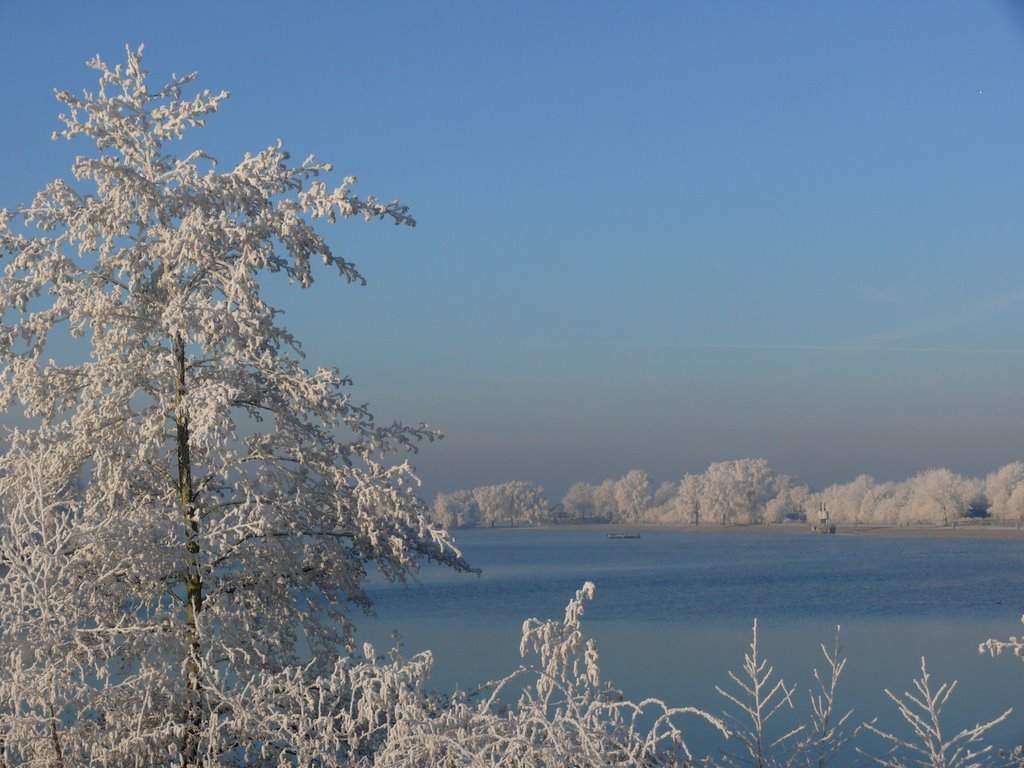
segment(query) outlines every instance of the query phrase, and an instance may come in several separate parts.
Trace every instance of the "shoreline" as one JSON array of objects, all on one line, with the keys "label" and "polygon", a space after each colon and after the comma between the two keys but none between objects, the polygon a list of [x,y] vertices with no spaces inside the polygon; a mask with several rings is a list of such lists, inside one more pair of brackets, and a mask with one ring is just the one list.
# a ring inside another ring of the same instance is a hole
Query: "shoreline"
[{"label": "shoreline", "polygon": [[[811,530],[810,526],[804,523],[737,525],[705,524],[698,525],[586,523],[566,523],[529,526],[487,526],[453,529],[452,533],[463,531],[551,531],[555,530],[638,533],[685,532],[697,535],[707,533],[798,533],[816,537],[830,534],[819,534]],[[1011,540],[1024,540],[1024,530],[1006,526],[961,523],[956,526],[931,526],[861,525],[855,526],[837,525],[836,536],[880,536],[903,537],[961,538]]]}]

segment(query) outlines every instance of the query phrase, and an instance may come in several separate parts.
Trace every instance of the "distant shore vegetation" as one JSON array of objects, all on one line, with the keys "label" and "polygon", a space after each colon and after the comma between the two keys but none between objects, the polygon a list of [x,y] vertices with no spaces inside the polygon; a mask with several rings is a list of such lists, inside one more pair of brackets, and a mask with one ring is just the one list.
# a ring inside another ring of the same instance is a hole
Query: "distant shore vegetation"
[{"label": "distant shore vegetation", "polygon": [[559,502],[551,503],[540,485],[520,480],[437,495],[431,509],[434,520],[449,528],[488,526],[523,526],[570,522],[603,522],[632,525],[759,525],[792,522],[818,522],[823,504],[830,523],[844,526],[897,525],[953,526],[963,522],[985,522],[1019,528],[1024,524],[1024,462],[1012,462],[982,478],[969,478],[945,469],[929,469],[901,482],[880,482],[867,475],[816,491],[791,476],[775,472],[764,458],[750,458],[713,463],[700,474],[687,474],[678,482],[664,482],[655,487],[647,471],[632,469],[619,478],[596,483],[575,482]]}]

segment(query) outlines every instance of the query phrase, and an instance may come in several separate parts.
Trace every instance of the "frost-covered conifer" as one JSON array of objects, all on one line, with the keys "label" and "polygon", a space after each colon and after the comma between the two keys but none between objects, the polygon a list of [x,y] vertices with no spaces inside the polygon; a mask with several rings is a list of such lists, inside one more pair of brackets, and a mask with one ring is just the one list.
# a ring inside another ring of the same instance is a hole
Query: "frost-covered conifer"
[{"label": "frost-covered conifer", "polygon": [[[0,210],[0,318],[0,407],[22,408],[33,427],[18,434],[0,464],[3,495],[0,540],[0,760],[7,764],[187,765],[244,763],[276,765],[309,757],[299,744],[319,744],[345,755],[345,735],[334,732],[330,712],[290,713],[286,708],[337,706],[346,696],[336,661],[349,639],[351,606],[369,606],[362,584],[372,564],[390,579],[403,580],[423,558],[466,568],[444,531],[426,519],[411,468],[388,457],[436,435],[425,427],[381,426],[346,394],[347,380],[331,369],[304,369],[300,346],[262,295],[261,276],[275,272],[304,288],[312,283],[314,260],[349,282],[364,282],[354,265],[335,254],[310,220],[360,217],[413,225],[405,206],[355,197],[351,176],[333,190],[318,179],[332,168],[311,157],[294,164],[279,143],[224,169],[200,150],[176,157],[174,144],[221,106],[227,93],[185,95],[194,74],[153,89],[142,67],[142,47],[113,69],[97,57],[98,91],[56,94],[67,108],[55,137],[90,142],[93,150],[74,159],[72,181],[52,181],[27,206]],[[48,359],[69,335],[83,345],[62,362]]]}]

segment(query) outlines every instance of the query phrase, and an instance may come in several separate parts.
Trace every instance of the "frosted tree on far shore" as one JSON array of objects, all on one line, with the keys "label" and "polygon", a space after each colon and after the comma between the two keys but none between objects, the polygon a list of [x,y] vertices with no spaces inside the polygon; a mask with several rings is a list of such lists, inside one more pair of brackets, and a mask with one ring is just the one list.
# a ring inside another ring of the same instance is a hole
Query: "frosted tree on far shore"
[{"label": "frosted tree on far shore", "polygon": [[990,474],[986,477],[984,485],[985,495],[990,504],[990,514],[995,518],[1014,522],[1019,529],[1024,522],[1024,462],[1013,462]]},{"label": "frosted tree on far shore", "polygon": [[480,487],[473,491],[473,496],[480,513],[481,521],[491,525],[529,525],[541,522],[548,514],[548,504],[544,496],[544,488],[538,485],[524,481],[511,481],[503,484]]},{"label": "frosted tree on far shore", "polygon": [[545,521],[549,515],[548,503],[542,486],[524,481],[511,481],[506,483],[440,494],[436,496],[431,512],[433,519],[447,528],[485,526],[496,526],[535,525]]},{"label": "frosted tree on far shore", "polygon": [[620,521],[630,523],[642,523],[645,515],[652,502],[651,483],[649,475],[645,471],[633,469],[628,472],[615,484],[615,497]]},{"label": "frosted tree on far shore", "polygon": [[[10,764],[277,765],[294,754],[305,733],[283,726],[303,699],[274,698],[280,691],[336,690],[336,703],[347,701],[338,659],[351,637],[350,609],[370,607],[362,583],[373,565],[391,580],[404,580],[423,558],[467,568],[442,528],[427,519],[411,466],[389,458],[437,435],[425,426],[380,425],[347,395],[348,380],[332,369],[304,369],[301,347],[263,297],[261,280],[269,273],[305,288],[312,284],[314,261],[350,284],[365,282],[353,264],[335,254],[310,220],[358,217],[414,225],[404,205],[354,196],[351,176],[333,189],[318,179],[332,169],[311,156],[296,164],[278,143],[225,169],[200,150],[176,157],[172,145],[222,106],[227,93],[184,95],[195,75],[174,78],[154,90],[146,79],[141,47],[114,69],[94,58],[100,88],[80,96],[61,91],[64,127],[53,137],[91,141],[93,153],[75,158],[72,181],[54,180],[23,207],[0,210],[0,316],[0,407],[21,408],[33,427],[15,435],[0,462],[0,742]],[[308,743],[335,744],[341,737],[322,722]],[[48,358],[67,337],[81,345],[63,362]]]},{"label": "frosted tree on far shore", "polygon": [[754,524],[763,522],[765,506],[775,494],[775,474],[765,459],[742,459],[711,464],[701,478],[699,497],[700,512],[702,521],[711,523]]},{"label": "frosted tree on far shore", "polygon": [[594,501],[593,486],[585,482],[575,482],[568,490],[561,503],[567,516],[574,519],[583,519],[593,517],[594,513]]},{"label": "frosted tree on far shore", "polygon": [[974,484],[946,469],[932,469],[919,474],[907,481],[911,490],[910,498],[901,515],[901,521],[908,524],[917,524],[922,523],[948,526],[965,516],[971,505],[972,499],[978,492]]},{"label": "frosted tree on far shore", "polygon": [[671,519],[677,523],[699,525],[701,521],[701,497],[702,475],[686,474],[680,482],[677,495],[672,504],[674,515]]}]

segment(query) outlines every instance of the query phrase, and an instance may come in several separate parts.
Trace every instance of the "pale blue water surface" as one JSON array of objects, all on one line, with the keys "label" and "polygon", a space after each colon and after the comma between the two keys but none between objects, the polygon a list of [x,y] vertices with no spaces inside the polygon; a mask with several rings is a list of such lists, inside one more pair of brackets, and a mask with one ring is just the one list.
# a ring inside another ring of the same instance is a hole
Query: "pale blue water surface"
[{"label": "pale blue water surface", "polygon": [[[782,677],[798,686],[795,703],[805,710],[814,667],[824,668],[819,644],[831,645],[837,624],[842,626],[842,645],[849,660],[840,691],[840,706],[854,709],[857,722],[877,715],[886,729],[902,731],[895,707],[882,690],[909,691],[925,655],[934,684],[960,680],[946,711],[949,733],[1013,707],[1016,711],[991,737],[1002,746],[1024,742],[1024,663],[1010,657],[992,658],[978,654],[979,641],[1018,633],[1024,605],[1024,541],[853,535],[817,536],[803,533],[644,531],[640,539],[610,540],[602,530],[573,529],[460,531],[456,541],[469,561],[484,572],[478,577],[432,567],[423,569],[419,584],[406,587],[376,583],[370,589],[378,617],[358,619],[359,637],[386,648],[391,630],[400,632],[407,656],[429,647],[435,654],[434,683],[438,689],[470,688],[513,671],[520,663],[518,648],[521,625],[525,617],[561,618],[565,604],[585,580],[594,581],[598,590],[584,617],[584,630],[598,641],[603,675],[632,699],[656,696],[675,706],[696,705],[719,713],[725,704],[714,685],[727,686],[727,671],[740,669],[754,617],[759,619],[761,650]],[[696,751],[703,754],[719,748],[715,735],[695,721],[686,731]],[[862,745],[881,753],[884,747],[875,737],[863,737]]]}]

